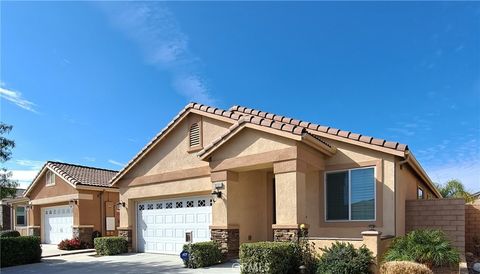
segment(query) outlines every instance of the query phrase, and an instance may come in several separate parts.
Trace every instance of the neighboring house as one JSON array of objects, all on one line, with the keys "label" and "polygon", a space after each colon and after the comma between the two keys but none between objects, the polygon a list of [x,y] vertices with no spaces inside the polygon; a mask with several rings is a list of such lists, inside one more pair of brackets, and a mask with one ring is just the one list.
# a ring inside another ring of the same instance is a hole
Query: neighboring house
[{"label": "neighboring house", "polygon": [[26,235],[24,231],[27,225],[27,212],[26,207],[28,203],[28,199],[22,196],[25,189],[17,189],[14,197],[3,198],[0,202],[0,224],[2,230],[17,230],[21,232],[24,232],[23,235]]},{"label": "neighboring house", "polygon": [[77,237],[86,242],[92,242],[92,232],[98,231],[105,235],[115,235],[118,218],[116,216],[118,199],[118,189],[111,187],[109,183],[117,171],[57,162],[49,161],[42,168],[23,195],[29,199],[29,207],[28,234],[40,236],[42,243],[57,244],[62,240]]},{"label": "neighboring house", "polygon": [[386,236],[396,236],[405,234],[405,200],[421,198],[441,198],[440,194],[406,145],[375,138],[243,107],[234,106],[228,111],[191,102],[111,180],[112,185],[119,188],[121,202],[119,235],[127,238],[135,251],[178,254],[185,242],[213,239],[221,243],[231,257],[236,255],[240,243],[251,242],[296,239],[301,224],[306,224],[310,239],[330,241],[334,239],[358,239],[362,232],[374,226]]}]

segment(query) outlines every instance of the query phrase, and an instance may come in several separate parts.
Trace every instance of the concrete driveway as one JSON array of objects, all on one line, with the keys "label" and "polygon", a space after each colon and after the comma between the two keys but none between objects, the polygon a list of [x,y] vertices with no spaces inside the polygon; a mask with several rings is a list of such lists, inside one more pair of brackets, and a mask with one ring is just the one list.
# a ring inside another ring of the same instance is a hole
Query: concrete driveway
[{"label": "concrete driveway", "polygon": [[184,268],[181,260],[178,256],[141,253],[135,253],[113,256],[96,257],[94,253],[85,253],[58,257],[44,258],[41,263],[2,268],[1,274],[16,273],[56,273],[75,274],[98,273],[188,273],[197,274],[201,273],[212,274],[216,273],[219,274],[240,273],[240,270],[235,262],[230,262],[206,268],[198,269],[190,269]]}]

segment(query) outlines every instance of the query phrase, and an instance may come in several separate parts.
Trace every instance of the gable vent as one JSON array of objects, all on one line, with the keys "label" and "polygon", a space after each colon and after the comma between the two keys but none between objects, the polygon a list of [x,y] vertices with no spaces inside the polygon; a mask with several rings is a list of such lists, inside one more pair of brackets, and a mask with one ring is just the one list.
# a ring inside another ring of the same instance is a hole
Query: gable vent
[{"label": "gable vent", "polygon": [[190,136],[189,141],[190,143],[190,147],[196,146],[200,145],[200,127],[198,121],[197,123],[193,123],[190,127],[189,136]]}]

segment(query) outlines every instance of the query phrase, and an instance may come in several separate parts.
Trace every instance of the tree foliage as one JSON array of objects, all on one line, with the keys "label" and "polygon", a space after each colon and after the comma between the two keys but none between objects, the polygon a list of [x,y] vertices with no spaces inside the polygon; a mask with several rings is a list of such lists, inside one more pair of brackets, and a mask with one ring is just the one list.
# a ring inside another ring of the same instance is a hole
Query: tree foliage
[{"label": "tree foliage", "polygon": [[14,197],[16,190],[18,186],[18,182],[10,179],[12,173],[5,168],[3,164],[7,161],[11,159],[12,150],[15,146],[15,142],[5,137],[5,135],[11,131],[13,127],[4,123],[0,122],[0,162],[2,163],[2,167],[0,169],[0,199],[8,197]]},{"label": "tree foliage", "polygon": [[441,185],[442,184],[437,184],[437,188],[444,198],[464,198],[466,202],[470,202],[474,200],[474,197],[467,191],[466,191],[464,186],[460,181],[456,179],[448,180],[445,184]]}]

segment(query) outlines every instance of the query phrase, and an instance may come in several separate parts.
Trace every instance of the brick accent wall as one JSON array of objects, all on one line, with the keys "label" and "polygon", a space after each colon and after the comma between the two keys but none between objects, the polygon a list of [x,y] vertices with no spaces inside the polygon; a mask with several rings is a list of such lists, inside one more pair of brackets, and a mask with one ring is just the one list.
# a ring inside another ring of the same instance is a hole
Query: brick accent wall
[{"label": "brick accent wall", "polygon": [[473,242],[473,236],[477,235],[477,237],[480,237],[480,200],[476,200],[475,204],[465,204],[465,217],[466,221],[465,226],[465,233],[466,251],[474,253]]},{"label": "brick accent wall", "polygon": [[118,236],[126,239],[128,243],[128,251],[131,252],[132,250],[132,230],[128,228],[118,228]]},{"label": "brick accent wall", "polygon": [[238,258],[239,254],[239,229],[211,229],[211,239],[219,244],[220,248],[226,259]]},{"label": "brick accent wall", "polygon": [[405,228],[407,233],[413,230],[422,228],[439,229],[444,231],[453,244],[461,253],[465,253],[465,201],[462,199],[436,199],[434,200],[412,200],[406,201],[406,218]]},{"label": "brick accent wall", "polygon": [[87,243],[91,246],[93,246],[92,233],[93,235],[93,227],[73,227],[73,232],[72,230],[73,238],[77,238],[82,241]]}]

